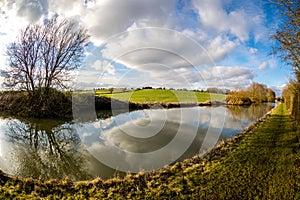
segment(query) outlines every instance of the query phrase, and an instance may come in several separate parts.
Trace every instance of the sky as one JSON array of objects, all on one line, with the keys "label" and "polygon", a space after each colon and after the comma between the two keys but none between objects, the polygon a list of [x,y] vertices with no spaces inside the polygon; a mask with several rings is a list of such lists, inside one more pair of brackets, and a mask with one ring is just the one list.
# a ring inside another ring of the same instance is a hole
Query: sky
[{"label": "sky", "polygon": [[71,85],[78,89],[86,89],[104,87],[142,87],[147,86],[172,88],[205,89],[209,87],[215,87],[233,89],[239,89],[247,87],[252,82],[259,82],[270,87],[280,95],[281,90],[291,77],[291,70],[282,64],[279,59],[271,54],[274,41],[270,38],[281,22],[278,12],[267,0],[251,0],[247,1],[233,0],[50,0],[0,0],[0,69],[7,69],[8,63],[5,54],[6,46],[11,42],[15,41],[20,29],[31,23],[41,23],[46,19],[56,16],[69,19],[86,28],[90,37],[90,43],[86,50],[82,65],[78,70]]}]

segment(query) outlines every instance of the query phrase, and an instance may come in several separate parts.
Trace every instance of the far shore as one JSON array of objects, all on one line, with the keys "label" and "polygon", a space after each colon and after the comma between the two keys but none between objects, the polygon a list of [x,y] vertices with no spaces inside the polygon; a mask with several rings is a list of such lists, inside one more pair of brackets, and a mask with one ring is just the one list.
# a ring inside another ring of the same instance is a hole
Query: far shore
[{"label": "far shore", "polygon": [[[233,103],[226,100],[225,95],[204,93],[198,92],[197,95],[198,101],[189,102],[189,96],[183,96],[192,94],[188,91],[176,91],[181,95],[181,99],[184,99],[184,102],[176,102],[176,96],[172,96],[172,92],[167,90],[153,90],[137,91],[140,92],[144,92],[144,95],[150,95],[149,100],[144,96],[136,98],[129,102],[125,99],[131,94],[125,94],[126,96],[117,96],[118,98],[114,96],[111,97],[106,95],[98,95],[94,93],[77,93],[73,94],[69,92],[65,93],[53,89],[49,96],[42,96],[38,94],[31,97],[25,92],[2,92],[0,95],[0,112],[6,113],[6,114],[18,117],[43,118],[72,119],[74,109],[80,112],[84,112],[89,109],[94,107],[95,110],[110,110],[114,109],[125,110],[129,110],[157,108],[167,108],[165,109],[174,108],[186,107],[205,106],[212,106],[229,105],[248,106],[252,103]],[[155,101],[155,99],[160,99],[164,101]],[[125,95],[122,93],[116,93],[119,95]],[[167,93],[160,96],[162,92]],[[152,94],[148,92],[153,92],[156,91]]]}]

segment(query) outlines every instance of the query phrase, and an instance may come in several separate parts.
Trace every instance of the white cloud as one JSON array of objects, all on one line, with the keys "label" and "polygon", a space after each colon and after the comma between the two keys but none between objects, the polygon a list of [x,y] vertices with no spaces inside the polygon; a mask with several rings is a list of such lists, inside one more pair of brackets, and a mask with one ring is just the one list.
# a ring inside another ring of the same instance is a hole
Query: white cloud
[{"label": "white cloud", "polygon": [[172,24],[172,13],[174,12],[176,4],[176,0],[154,0],[150,1],[146,0],[132,0],[128,1],[118,0],[106,0],[104,1],[98,1],[91,7],[86,10],[83,17],[83,21],[88,27],[92,36],[92,39],[96,42],[103,42],[108,38],[117,34],[121,33],[134,24],[138,27],[170,27],[169,23]]},{"label": "white cloud", "polygon": [[253,54],[257,53],[258,49],[256,48],[252,48],[252,46],[249,50],[250,53]]},{"label": "white cloud", "polygon": [[283,85],[275,86],[271,86],[271,88],[276,94],[276,96],[281,96],[282,92],[286,85],[287,84],[281,84]]},{"label": "white cloud", "polygon": [[[215,63],[223,59],[231,52],[238,42],[236,41],[231,41],[227,38],[223,38],[219,36],[210,41],[206,41],[201,44],[179,32],[167,29],[151,28],[145,28],[143,29],[133,29],[108,41],[102,51],[102,57],[112,61],[126,66],[131,70],[135,70],[142,74],[147,74],[148,79],[157,80],[160,84],[164,83],[173,87],[191,87],[197,82],[205,83],[205,81],[198,72],[204,69],[211,70]],[[216,80],[220,86],[222,85],[220,76],[217,78],[215,73]]]},{"label": "white cloud", "polygon": [[247,86],[254,77],[255,76],[253,71],[248,68],[236,66],[217,66],[207,70],[204,69],[200,71],[201,75],[205,78],[205,82],[206,80],[208,86],[233,88],[242,88]]},{"label": "white cloud", "polygon": [[227,38],[223,38],[219,36],[209,41],[203,41],[203,43],[197,42],[191,38],[187,37],[179,32],[167,29],[153,28],[146,28],[142,29],[133,29],[117,37],[113,38],[107,43],[102,51],[102,55],[103,57],[120,63],[132,69],[141,70],[143,65],[153,63],[161,65],[168,66],[173,69],[178,68],[185,68],[196,67],[200,65],[213,65],[213,62],[217,62],[225,58],[233,49],[236,45],[236,42],[231,41]]},{"label": "white cloud", "polygon": [[219,32],[219,33],[224,32],[229,32],[237,37],[242,41],[248,40],[249,38],[248,28],[245,14],[243,10],[235,10],[228,13],[224,10],[221,0],[209,0],[211,1],[203,0],[192,0],[193,3],[199,15],[200,20],[203,25],[213,29]]},{"label": "white cloud", "polygon": [[166,66],[173,68],[190,67],[202,64],[212,63],[204,48],[199,44],[180,33],[172,30],[156,28],[145,28],[143,29],[137,29],[129,31],[110,40],[102,51],[102,55],[103,57],[120,63],[130,68],[140,70],[142,65],[154,63]]},{"label": "white cloud", "polygon": [[20,17],[25,18],[30,22],[37,22],[41,17],[43,13],[43,7],[40,2],[40,1],[22,0],[18,0],[17,2],[16,0],[17,11],[17,15]]},{"label": "white cloud", "polygon": [[[143,66],[146,69],[140,71],[130,70],[120,76],[116,77],[101,76],[101,73],[97,73],[89,71],[84,71],[80,72],[80,78],[77,79],[77,85],[88,88],[103,87],[105,86],[110,87],[141,87],[150,85],[154,87],[162,87],[185,88],[191,89],[212,87],[231,88],[243,88],[249,85],[251,81],[255,76],[252,70],[244,67],[234,66],[222,66],[195,68],[194,69],[184,68],[173,69],[166,66],[152,65]],[[156,70],[149,70],[150,67],[156,68]]]},{"label": "white cloud", "polygon": [[65,0],[45,0],[48,7],[48,11],[53,12],[54,12],[60,15],[64,15],[66,17],[82,16],[84,14],[85,10],[85,8],[84,1]]},{"label": "white cloud", "polygon": [[215,62],[217,62],[224,59],[229,53],[231,53],[234,48],[238,43],[237,41],[232,41],[227,38],[225,38],[225,39],[220,36],[219,36],[215,38],[214,38],[206,48],[207,48],[208,53],[214,61]]},{"label": "white cloud", "polygon": [[76,77],[72,82],[70,85],[71,85],[71,88],[76,89],[91,89],[101,87],[110,87],[120,85],[119,82],[120,81],[119,78],[111,75],[108,75],[104,76],[103,73],[91,70],[90,70],[83,69],[79,70]]},{"label": "white cloud", "polygon": [[266,63],[265,61],[261,63],[258,68],[260,70],[265,70],[267,67],[267,61]]},{"label": "white cloud", "polygon": [[30,0],[9,0],[7,1],[1,1],[1,6],[0,11],[7,17],[14,18],[15,22],[17,22],[17,23],[13,25],[15,26],[19,24],[18,20],[25,21],[26,23],[29,22],[34,23],[40,20],[41,16],[43,15],[45,10],[44,8],[46,1],[40,0],[34,0],[36,1]]},{"label": "white cloud", "polygon": [[274,58],[272,58],[268,60],[268,66],[272,69],[273,69],[277,68],[278,64],[277,60]]},{"label": "white cloud", "polygon": [[91,67],[98,71],[105,72],[106,72],[111,75],[114,75],[115,73],[115,68],[112,64],[105,60],[104,61],[96,60],[92,65]]}]

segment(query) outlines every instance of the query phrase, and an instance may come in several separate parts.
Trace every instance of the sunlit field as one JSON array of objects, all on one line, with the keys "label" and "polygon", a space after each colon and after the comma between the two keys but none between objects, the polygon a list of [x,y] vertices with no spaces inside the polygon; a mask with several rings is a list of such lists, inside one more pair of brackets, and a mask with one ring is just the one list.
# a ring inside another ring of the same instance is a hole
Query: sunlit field
[{"label": "sunlit field", "polygon": [[218,101],[225,100],[226,95],[222,94],[218,94],[203,92],[199,92],[180,90],[174,90],[152,89],[147,89],[131,91],[127,91],[123,92],[122,90],[118,89],[112,91],[106,90],[97,90],[96,93],[97,96],[104,96],[109,97],[120,100],[133,102],[134,103],[166,103],[170,102],[175,103],[182,102],[187,103],[191,102],[192,103],[198,102],[213,101]]}]

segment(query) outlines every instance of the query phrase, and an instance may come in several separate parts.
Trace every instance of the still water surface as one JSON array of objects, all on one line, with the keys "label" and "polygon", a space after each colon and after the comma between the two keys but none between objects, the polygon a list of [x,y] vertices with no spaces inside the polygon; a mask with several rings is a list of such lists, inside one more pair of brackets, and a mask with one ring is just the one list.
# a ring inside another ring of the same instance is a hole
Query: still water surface
[{"label": "still water surface", "polygon": [[240,132],[270,110],[275,105],[271,104],[260,104],[247,107],[234,106],[202,107],[168,109],[153,109],[132,111],[112,116],[110,112],[99,113],[99,118],[88,121],[73,121],[20,119],[0,117],[0,170],[10,174],[25,177],[42,178],[46,179],[51,178],[61,179],[67,177],[74,181],[91,179],[98,177],[105,179],[115,176],[117,171],[132,172],[154,170],[177,161],[192,157],[201,151],[209,149],[221,140],[229,138]]}]

